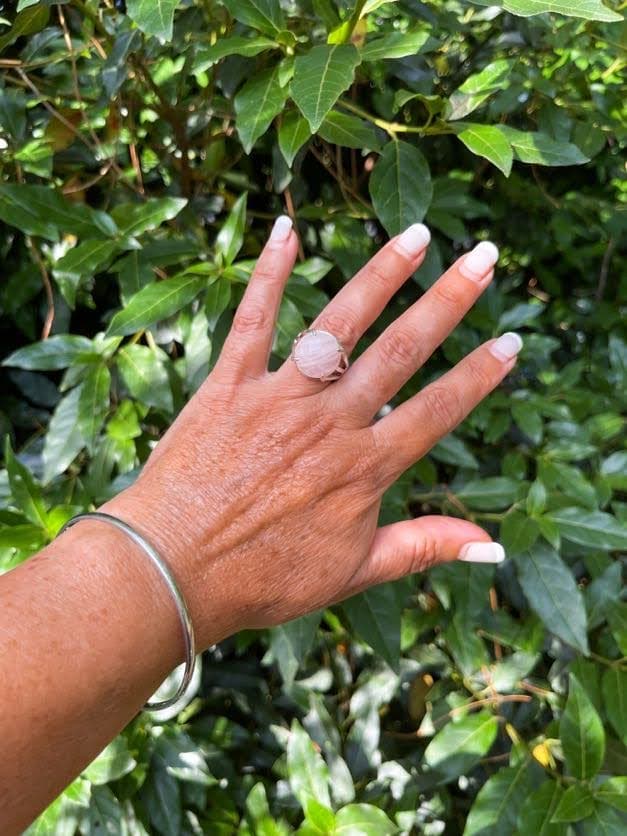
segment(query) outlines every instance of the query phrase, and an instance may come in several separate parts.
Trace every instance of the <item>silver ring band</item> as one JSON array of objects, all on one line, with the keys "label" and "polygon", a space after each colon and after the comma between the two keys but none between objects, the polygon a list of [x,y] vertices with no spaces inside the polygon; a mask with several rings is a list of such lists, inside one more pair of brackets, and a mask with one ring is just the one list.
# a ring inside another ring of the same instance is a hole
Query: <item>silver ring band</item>
[{"label": "silver ring band", "polygon": [[187,605],[178,585],[168,565],[149,542],[129,525],[115,516],[102,512],[86,512],[77,515],[70,519],[59,531],[58,536],[78,522],[87,519],[93,519],[110,524],[126,534],[147,554],[165,582],[176,606],[183,633],[185,653],[185,667],[183,677],[175,694],[166,700],[146,703],[144,707],[146,710],[157,711],[174,705],[184,694],[191,680],[194,671],[196,656],[193,625]]}]

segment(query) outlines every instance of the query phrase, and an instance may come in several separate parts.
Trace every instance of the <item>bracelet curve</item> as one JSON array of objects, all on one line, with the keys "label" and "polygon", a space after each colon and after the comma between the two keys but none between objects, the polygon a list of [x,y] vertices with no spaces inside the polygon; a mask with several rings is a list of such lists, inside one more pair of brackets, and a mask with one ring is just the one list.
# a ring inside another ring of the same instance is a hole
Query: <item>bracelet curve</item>
[{"label": "bracelet curve", "polygon": [[84,519],[93,519],[110,524],[127,535],[147,554],[165,582],[176,606],[183,632],[185,652],[185,666],[183,678],[175,694],[166,700],[145,703],[144,710],[157,711],[173,706],[184,694],[192,678],[196,662],[195,640],[192,620],[187,605],[180,589],[168,565],[150,543],[127,523],[110,514],[96,511],[81,513],[68,520],[60,530],[57,536]]}]

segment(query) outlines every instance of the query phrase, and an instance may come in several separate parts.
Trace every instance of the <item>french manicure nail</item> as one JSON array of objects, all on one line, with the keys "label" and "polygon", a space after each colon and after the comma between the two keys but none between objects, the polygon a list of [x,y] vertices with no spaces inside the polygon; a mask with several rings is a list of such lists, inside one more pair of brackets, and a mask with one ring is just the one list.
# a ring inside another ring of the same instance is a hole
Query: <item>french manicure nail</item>
[{"label": "french manicure nail", "polygon": [[293,225],[290,217],[286,215],[281,215],[276,218],[270,234],[269,241],[276,244],[286,242],[289,237]]},{"label": "french manicure nail", "polygon": [[460,264],[459,271],[463,276],[473,281],[479,281],[485,277],[491,270],[497,262],[499,256],[499,252],[497,246],[489,241],[483,241],[476,245],[474,249],[467,254]]},{"label": "french manicure nail", "polygon": [[427,246],[432,238],[429,230],[424,224],[416,223],[404,230],[396,240],[394,246],[404,254],[414,258],[421,253]]},{"label": "french manicure nail", "polygon": [[508,361],[514,358],[520,351],[523,345],[523,340],[517,333],[511,332],[507,332],[499,337],[489,348],[490,353],[498,359],[502,361]]},{"label": "french manicure nail", "polygon": [[481,563],[500,563],[504,560],[505,556],[504,548],[499,543],[493,542],[472,542],[464,545],[460,551],[458,557],[459,560],[463,561]]}]

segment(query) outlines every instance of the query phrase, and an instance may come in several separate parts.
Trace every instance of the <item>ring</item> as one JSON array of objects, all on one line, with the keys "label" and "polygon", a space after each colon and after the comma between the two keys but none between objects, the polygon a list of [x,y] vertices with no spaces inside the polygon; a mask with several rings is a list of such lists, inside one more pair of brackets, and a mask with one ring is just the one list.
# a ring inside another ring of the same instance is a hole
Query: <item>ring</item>
[{"label": "ring", "polygon": [[324,382],[331,382],[339,379],[347,369],[349,364],[347,354],[343,346],[335,336],[327,331],[316,329],[308,329],[298,334],[293,343],[291,355],[298,369],[304,376]]}]

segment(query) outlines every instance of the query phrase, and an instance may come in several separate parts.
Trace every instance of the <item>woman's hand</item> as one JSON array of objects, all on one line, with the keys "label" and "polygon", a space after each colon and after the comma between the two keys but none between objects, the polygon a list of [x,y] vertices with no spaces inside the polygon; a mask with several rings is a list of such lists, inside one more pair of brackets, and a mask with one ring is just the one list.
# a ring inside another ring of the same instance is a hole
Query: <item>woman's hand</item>
[{"label": "woman's hand", "polygon": [[[154,543],[172,566],[190,606],[202,648],[239,629],[273,625],[343,599],[371,585],[455,559],[499,562],[504,551],[477,525],[453,518],[429,516],[376,529],[381,494],[410,466],[459,423],[511,371],[522,341],[510,333],[482,345],[446,374],[374,424],[374,416],[440,345],[491,281],[498,254],[496,247],[485,241],[460,259],[411,307],[386,329],[336,383],[325,384],[303,376],[290,358],[275,372],[267,372],[276,314],[297,253],[297,238],[287,217],[279,218],[256,266],[215,369],[159,443],[135,485],[104,507],[134,525]],[[417,223],[383,247],[331,301],[313,325],[333,333],[349,353],[404,281],[421,265],[429,240],[428,229]]]}]

